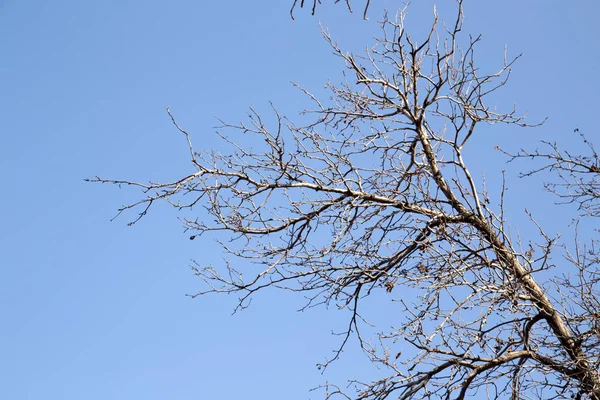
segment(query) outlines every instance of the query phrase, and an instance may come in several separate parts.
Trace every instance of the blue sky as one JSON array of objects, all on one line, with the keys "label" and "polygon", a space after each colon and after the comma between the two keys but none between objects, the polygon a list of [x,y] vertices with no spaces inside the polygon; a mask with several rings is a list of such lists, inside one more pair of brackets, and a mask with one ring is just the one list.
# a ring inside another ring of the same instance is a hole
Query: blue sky
[{"label": "blue sky", "polygon": [[[187,266],[192,258],[219,263],[217,248],[211,241],[189,241],[171,209],[160,207],[134,227],[127,227],[128,216],[109,222],[118,207],[136,198],[136,192],[83,183],[83,178],[96,176],[137,180],[165,180],[187,171],[186,147],[163,110],[168,105],[181,124],[192,133],[198,149],[217,146],[213,128],[220,118],[233,122],[242,120],[249,105],[267,111],[269,99],[289,118],[310,104],[289,83],[290,79],[327,98],[322,88],[329,78],[336,83],[343,68],[319,35],[319,20],[346,49],[359,50],[371,44],[384,8],[393,11],[401,2],[372,0],[368,22],[327,2],[313,18],[307,10],[297,10],[295,22],[289,18],[290,1],[227,2],[173,1],[30,1],[0,0],[0,177],[3,184],[0,199],[0,361],[0,391],[6,399],[156,399],[321,398],[309,389],[328,380],[338,382],[369,372],[360,355],[351,351],[323,376],[315,367],[339,343],[329,332],[342,326],[345,316],[330,309],[296,313],[302,299],[272,291],[257,297],[250,309],[231,317],[234,297],[210,297],[193,300],[184,296],[201,288]],[[471,156],[476,175],[485,170],[488,181],[496,179],[501,169],[509,169],[511,219],[514,226],[525,220],[523,206],[536,210],[551,230],[560,231],[568,221],[531,185],[518,181],[492,146],[531,146],[539,139],[567,141],[576,127],[592,138],[597,137],[596,122],[600,44],[598,1],[501,1],[465,1],[466,32],[485,34],[478,58],[483,68],[499,64],[505,44],[511,54],[524,53],[508,86],[497,98],[498,105],[510,108],[515,101],[534,121],[550,117],[543,127],[528,131],[496,126],[481,133]],[[410,7],[408,25],[417,31],[430,23],[433,1],[425,0]],[[448,16],[448,2],[444,2],[439,14]],[[355,0],[357,12],[363,4]]]}]

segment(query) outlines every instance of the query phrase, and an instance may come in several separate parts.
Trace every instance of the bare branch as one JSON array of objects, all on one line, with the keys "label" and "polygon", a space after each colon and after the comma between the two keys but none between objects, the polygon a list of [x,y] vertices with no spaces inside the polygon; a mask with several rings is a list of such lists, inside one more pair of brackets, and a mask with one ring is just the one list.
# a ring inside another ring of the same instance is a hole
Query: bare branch
[{"label": "bare branch", "polygon": [[[246,122],[221,126],[230,134],[218,133],[230,152],[195,152],[190,136],[167,110],[175,127],[186,139],[193,170],[168,183],[145,183],[97,178],[91,181],[139,188],[145,196],[118,212],[141,209],[133,224],[158,200],[164,200],[185,214],[184,225],[191,239],[217,232],[227,233],[228,241],[219,241],[227,258],[221,266],[195,264],[191,267],[206,285],[193,297],[213,293],[228,293],[238,295],[238,310],[247,307],[255,293],[271,288],[301,293],[307,300],[305,307],[332,306],[348,311],[348,321],[334,356],[320,365],[324,368],[342,356],[342,351],[355,337],[368,360],[380,367],[381,377],[367,382],[352,380],[347,390],[335,385],[324,386],[326,398],[366,399],[463,398],[521,399],[600,398],[599,252],[597,242],[571,251],[547,234],[530,213],[530,224],[538,230],[537,241],[514,239],[504,216],[504,172],[498,174],[501,190],[492,191],[468,169],[469,146],[480,125],[501,123],[519,127],[530,126],[513,108],[502,112],[488,104],[491,95],[505,86],[517,57],[507,59],[495,71],[485,72],[476,66],[474,54],[482,36],[461,37],[463,17],[462,1],[458,1],[456,15],[445,25],[434,11],[434,22],[423,41],[417,41],[404,30],[405,9],[382,21],[382,37],[363,56],[345,52],[324,29],[323,37],[346,67],[346,81],[338,85],[328,84],[332,99],[326,103],[300,87],[315,109],[304,113],[316,117],[309,125],[296,125],[273,108],[266,116],[251,108]],[[590,154],[575,155],[546,142],[552,151],[519,152],[511,159],[538,158],[547,164],[524,175],[555,171],[563,182],[546,186],[563,199],[576,202],[589,215],[597,215],[597,180],[600,164],[593,146],[582,136]],[[391,328],[372,329],[363,315],[365,298],[376,295],[402,310],[394,314]],[[553,254],[561,250],[578,277],[554,277],[551,291],[547,278],[553,272]],[[243,133],[251,145],[241,145],[235,133]],[[203,216],[194,215],[194,207],[203,207]]]}]

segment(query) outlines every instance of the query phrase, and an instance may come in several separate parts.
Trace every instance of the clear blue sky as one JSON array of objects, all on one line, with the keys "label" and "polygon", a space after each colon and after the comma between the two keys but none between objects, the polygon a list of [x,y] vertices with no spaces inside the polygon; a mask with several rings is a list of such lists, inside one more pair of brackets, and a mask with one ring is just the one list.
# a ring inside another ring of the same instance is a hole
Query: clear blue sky
[{"label": "clear blue sky", "polygon": [[[82,183],[85,177],[127,178],[132,180],[169,179],[187,170],[186,148],[163,110],[166,105],[192,134],[199,148],[211,148],[217,117],[237,123],[250,105],[266,111],[270,99],[289,117],[310,104],[288,83],[291,79],[319,94],[327,80],[338,81],[343,67],[319,36],[319,19],[343,47],[354,50],[370,45],[384,8],[394,11],[400,1],[372,1],[368,23],[327,1],[313,18],[307,10],[297,10],[295,22],[289,19],[290,1],[207,1],[173,0],[36,1],[0,0],[0,232],[0,397],[7,399],[128,399],[301,399],[322,397],[308,390],[326,380],[337,381],[368,373],[360,355],[350,352],[322,377],[315,367],[338,343],[329,331],[342,327],[344,315],[331,309],[297,313],[301,300],[272,291],[258,297],[250,309],[231,317],[233,297],[210,297],[193,300],[183,296],[201,287],[187,266],[190,259],[220,262],[214,243],[188,240],[171,209],[160,207],[135,227],[126,227],[127,217],[110,222],[117,208],[138,194],[112,187]],[[519,147],[543,139],[564,139],[575,127],[596,138],[600,55],[599,3],[595,1],[465,1],[466,31],[486,36],[479,53],[482,67],[497,65],[506,43],[510,54],[524,53],[510,84],[497,101],[508,108],[515,102],[535,120],[548,116],[548,124],[536,130],[489,129],[477,143],[482,149],[472,154],[476,176],[485,170],[489,181],[506,165],[492,145]],[[512,193],[513,225],[525,219],[520,200],[538,196],[511,177]],[[433,1],[425,0],[410,7],[408,24],[418,30],[430,23]],[[540,214],[550,214],[549,203],[539,202]],[[354,0],[357,12],[364,2]]]}]

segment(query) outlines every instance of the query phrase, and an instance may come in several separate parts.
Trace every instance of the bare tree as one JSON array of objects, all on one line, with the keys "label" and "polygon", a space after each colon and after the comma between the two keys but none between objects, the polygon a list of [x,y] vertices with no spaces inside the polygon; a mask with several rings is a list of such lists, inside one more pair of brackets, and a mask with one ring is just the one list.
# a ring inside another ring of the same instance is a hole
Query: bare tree
[{"label": "bare tree", "polygon": [[[96,178],[91,181],[133,186],[142,190],[144,197],[118,211],[139,209],[138,221],[156,201],[165,200],[178,209],[191,211],[184,223],[192,239],[219,231],[229,234],[231,240],[222,244],[227,258],[223,266],[192,265],[207,286],[194,296],[212,293],[238,293],[238,308],[245,308],[254,293],[273,287],[300,293],[309,298],[306,307],[331,304],[348,311],[348,325],[336,353],[323,367],[336,360],[352,336],[357,339],[369,360],[381,367],[382,377],[374,381],[353,380],[348,388],[326,385],[326,398],[368,399],[467,398],[600,399],[598,291],[598,260],[596,247],[579,247],[567,257],[578,277],[555,275],[551,253],[562,247],[539,226],[540,240],[525,247],[512,236],[504,211],[504,185],[495,197],[469,170],[464,156],[479,124],[505,124],[528,126],[514,110],[502,113],[487,105],[488,96],[505,85],[515,59],[507,59],[494,73],[483,73],[474,63],[474,51],[481,37],[468,37],[461,49],[462,1],[458,2],[458,12],[450,25],[439,25],[437,16],[427,36],[420,44],[404,30],[404,11],[382,21],[382,36],[364,57],[346,53],[325,33],[325,38],[356,80],[329,87],[333,95],[331,104],[324,104],[303,88],[315,106],[313,124],[296,125],[273,109],[275,123],[271,126],[253,109],[247,123],[225,126],[257,137],[251,149],[238,145],[233,134],[220,136],[232,148],[229,154],[194,151],[190,136],[169,113],[176,127],[188,141],[192,172],[169,183],[144,183]],[[390,322],[395,328],[378,327],[380,333],[365,335],[362,308],[365,298],[381,291],[404,310]],[[577,158],[557,152],[547,157],[558,171],[578,171]],[[210,219],[191,216],[193,206],[204,207]],[[586,164],[588,171],[597,172],[597,160]]]}]

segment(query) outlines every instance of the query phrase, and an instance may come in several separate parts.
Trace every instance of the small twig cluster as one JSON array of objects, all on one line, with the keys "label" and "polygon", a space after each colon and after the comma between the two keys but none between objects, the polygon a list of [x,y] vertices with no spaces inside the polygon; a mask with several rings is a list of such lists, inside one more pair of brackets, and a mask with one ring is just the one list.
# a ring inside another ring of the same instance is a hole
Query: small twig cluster
[{"label": "small twig cluster", "polygon": [[[290,10],[290,15],[293,20],[294,18],[294,10],[298,4],[302,9],[305,5],[305,0],[293,0],[292,6]],[[311,14],[315,16],[317,4],[321,4],[321,0],[312,0]],[[363,18],[367,20],[367,15],[368,9],[370,5],[370,0],[366,0],[366,2],[363,13]],[[349,12],[353,12],[351,5],[350,0],[344,0],[345,3]],[[338,3],[342,0],[334,0],[334,3]]]}]

